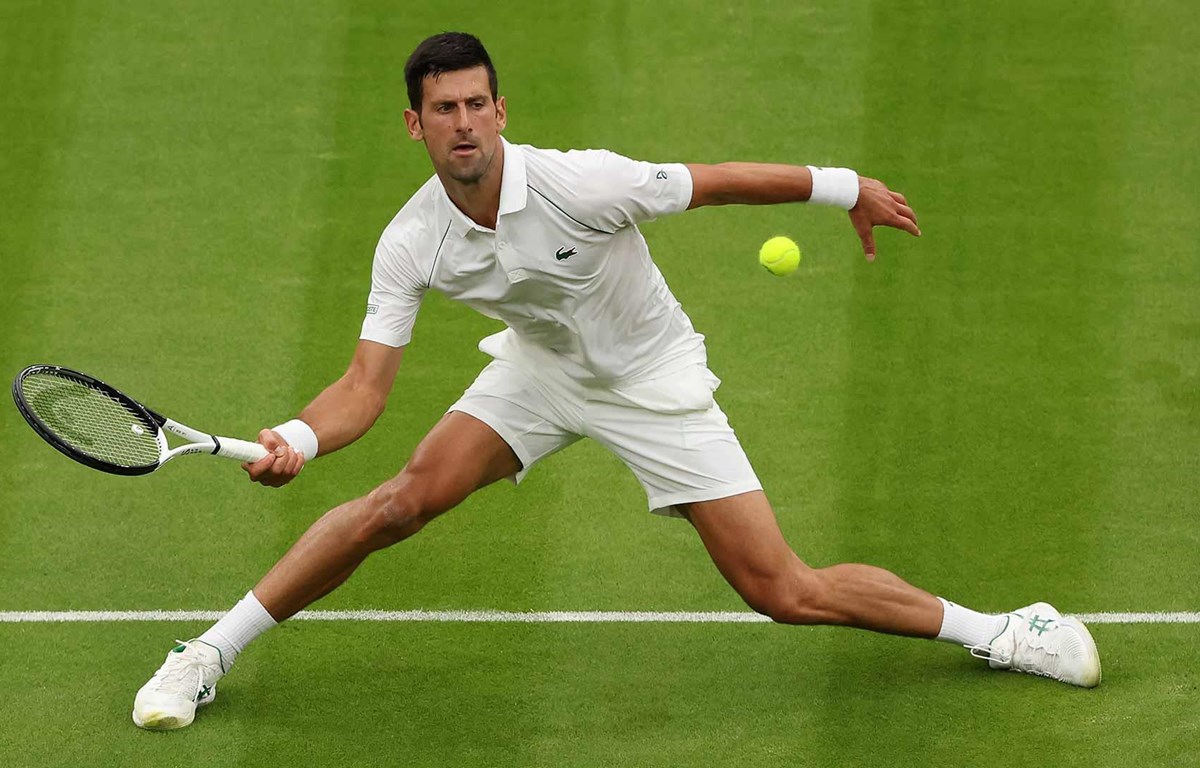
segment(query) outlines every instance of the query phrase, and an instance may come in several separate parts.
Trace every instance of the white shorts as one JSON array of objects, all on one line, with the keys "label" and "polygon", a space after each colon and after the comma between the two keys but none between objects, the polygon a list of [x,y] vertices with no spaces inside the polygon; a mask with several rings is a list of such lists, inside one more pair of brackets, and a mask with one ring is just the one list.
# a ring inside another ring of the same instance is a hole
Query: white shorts
[{"label": "white shorts", "polygon": [[523,467],[512,481],[519,482],[537,461],[585,437],[593,438],[617,455],[633,472],[646,492],[651,512],[679,517],[675,504],[713,500],[763,488],[727,419],[711,395],[720,381],[701,364],[621,390],[584,385],[552,366],[526,364],[522,361],[496,359],[480,373],[473,384],[449,410],[466,413],[486,423],[513,449]]}]

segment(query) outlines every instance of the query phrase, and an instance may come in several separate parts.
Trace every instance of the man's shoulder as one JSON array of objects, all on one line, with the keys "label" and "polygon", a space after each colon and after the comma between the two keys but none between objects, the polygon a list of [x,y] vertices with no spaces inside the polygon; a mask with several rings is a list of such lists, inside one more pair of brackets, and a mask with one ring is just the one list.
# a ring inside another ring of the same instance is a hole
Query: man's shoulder
[{"label": "man's shoulder", "polygon": [[590,221],[592,214],[607,210],[609,199],[615,191],[625,186],[620,170],[621,162],[627,160],[614,152],[604,149],[545,149],[523,145],[527,184],[537,194],[554,202],[556,206],[567,211],[578,220]]},{"label": "man's shoulder", "polygon": [[609,150],[596,148],[578,149],[567,149],[543,148],[530,145],[519,145],[526,162],[527,170],[552,174],[565,172],[591,173],[616,155]]},{"label": "man's shoulder", "polygon": [[442,193],[441,184],[437,176],[433,174],[409,199],[385,227],[380,239],[381,246],[385,245],[392,249],[416,253],[422,252],[426,240],[439,236],[446,223],[438,198]]}]

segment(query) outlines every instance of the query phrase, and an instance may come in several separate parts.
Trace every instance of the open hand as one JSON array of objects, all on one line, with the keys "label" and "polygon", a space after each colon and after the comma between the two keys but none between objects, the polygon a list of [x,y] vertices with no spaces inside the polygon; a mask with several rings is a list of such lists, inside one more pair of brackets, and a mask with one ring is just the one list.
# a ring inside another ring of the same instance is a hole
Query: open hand
[{"label": "open hand", "polygon": [[883,182],[872,178],[860,176],[859,181],[860,186],[858,200],[854,208],[849,211],[851,221],[861,241],[867,261],[873,261],[877,253],[873,233],[873,226],[887,226],[906,231],[916,237],[921,235],[914,212],[900,193],[889,190]]}]

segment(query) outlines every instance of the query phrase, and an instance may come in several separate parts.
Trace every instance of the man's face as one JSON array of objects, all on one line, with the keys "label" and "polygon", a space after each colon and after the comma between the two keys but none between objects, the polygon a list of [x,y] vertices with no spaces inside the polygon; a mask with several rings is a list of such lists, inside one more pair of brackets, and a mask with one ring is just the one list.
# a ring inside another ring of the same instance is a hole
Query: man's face
[{"label": "man's face", "polygon": [[444,73],[439,76],[427,76],[423,83],[423,100],[419,114],[411,109],[405,110],[405,119],[411,138],[425,143],[436,172],[465,184],[476,184],[490,169],[499,141],[499,137],[506,124],[506,109],[503,97],[493,101],[486,67],[480,66],[475,68]]}]

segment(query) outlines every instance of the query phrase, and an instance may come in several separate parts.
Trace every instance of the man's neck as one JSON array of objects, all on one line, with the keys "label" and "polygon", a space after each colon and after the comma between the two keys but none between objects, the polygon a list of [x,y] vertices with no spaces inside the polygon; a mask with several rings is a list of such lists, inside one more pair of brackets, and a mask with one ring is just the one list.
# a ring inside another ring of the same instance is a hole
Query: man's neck
[{"label": "man's neck", "polygon": [[480,226],[494,230],[497,223],[504,163],[504,144],[500,142],[489,168],[479,181],[471,184],[465,184],[440,175],[443,186],[454,205],[465,215]]}]

